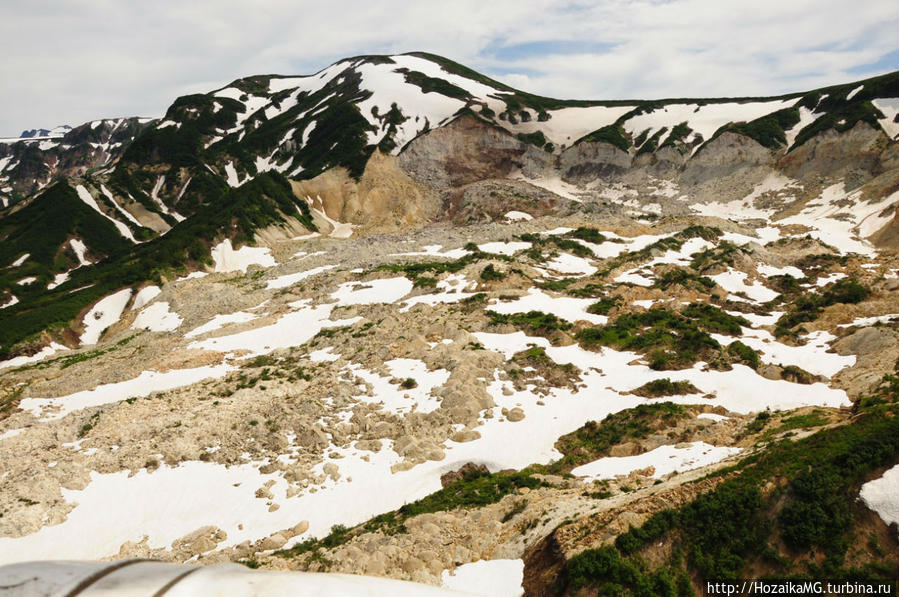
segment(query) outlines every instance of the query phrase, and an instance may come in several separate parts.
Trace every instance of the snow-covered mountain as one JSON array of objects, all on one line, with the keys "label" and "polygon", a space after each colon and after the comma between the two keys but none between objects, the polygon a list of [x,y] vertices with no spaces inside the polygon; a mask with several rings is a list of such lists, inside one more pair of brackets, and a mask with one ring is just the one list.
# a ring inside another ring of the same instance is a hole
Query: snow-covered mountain
[{"label": "snow-covered mountain", "polygon": [[[48,129],[41,128],[22,131],[16,140],[30,139],[35,140],[64,137],[63,136],[73,128],[67,125],[63,125]],[[4,138],[3,142],[14,142],[13,139],[8,138]]]},{"label": "snow-covered mountain", "polygon": [[[752,575],[896,575],[894,469],[898,462],[899,260],[899,73],[782,97],[567,102],[521,92],[436,55],[416,54],[347,58],[311,76],[252,76],[210,92],[177,98],[162,118],[93,121],[50,139],[0,143],[0,407],[0,524],[0,564],[20,562],[0,579],[32,575],[29,559],[147,558],[385,576],[487,594],[613,592],[689,594],[707,580]],[[346,579],[248,575],[213,567],[182,582],[296,583],[309,589]],[[98,565],[39,565],[50,581],[95,582]],[[180,569],[148,564],[146,582],[162,586]],[[106,578],[132,581],[144,572],[124,568]]]}]

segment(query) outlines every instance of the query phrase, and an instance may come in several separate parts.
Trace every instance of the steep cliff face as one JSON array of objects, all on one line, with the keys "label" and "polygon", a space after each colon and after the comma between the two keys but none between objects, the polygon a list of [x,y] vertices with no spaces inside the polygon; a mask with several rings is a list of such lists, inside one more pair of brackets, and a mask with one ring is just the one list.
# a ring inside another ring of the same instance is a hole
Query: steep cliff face
[{"label": "steep cliff face", "polygon": [[368,161],[361,177],[357,181],[343,168],[332,169],[312,179],[292,182],[293,190],[298,197],[306,199],[314,206],[322,209],[328,218],[343,223],[349,223],[359,228],[356,234],[394,231],[418,227],[434,220],[438,215],[440,200],[435,191],[418,183],[399,167],[398,158],[376,151]]},{"label": "steep cliff face", "polygon": [[508,177],[514,172],[522,170],[531,173],[538,173],[551,168],[554,161],[553,155],[521,141],[506,131],[469,116],[462,116],[448,125],[426,133],[409,144],[399,156],[400,165],[417,179],[433,188],[444,189],[461,186],[483,180]]}]

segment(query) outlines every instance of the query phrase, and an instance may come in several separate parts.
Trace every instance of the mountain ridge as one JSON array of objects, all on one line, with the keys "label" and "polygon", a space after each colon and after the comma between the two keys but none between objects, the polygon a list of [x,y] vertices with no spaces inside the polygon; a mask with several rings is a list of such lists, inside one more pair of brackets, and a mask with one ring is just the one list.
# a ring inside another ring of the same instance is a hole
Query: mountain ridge
[{"label": "mountain ridge", "polygon": [[[478,124],[453,126],[485,139],[479,127],[497,130],[489,155],[468,156],[467,163],[478,164],[474,178],[491,175],[509,176],[516,168],[528,179],[553,176],[580,184],[599,175],[612,177],[650,160],[649,169],[659,174],[673,168],[702,173],[709,148],[724,134],[751,140],[741,152],[761,164],[767,160],[762,149],[787,164],[805,143],[830,131],[847,134],[862,123],[888,137],[899,128],[877,105],[897,111],[892,120],[899,118],[899,102],[877,99],[888,94],[899,96],[899,72],[842,85],[772,97],[594,101],[553,99],[522,92],[450,60],[432,54],[415,52],[396,56],[372,55],[343,59],[309,76],[257,75],[240,78],[209,93],[179,97],[159,120],[134,118],[91,121],[48,141],[0,144],[0,195],[10,211],[57,179],[72,180],[86,202],[111,221],[131,244],[162,237],[180,222],[261,173],[270,172],[298,180],[312,180],[329,170],[342,167],[357,184],[373,152],[398,155],[400,166],[431,191],[446,194],[445,184],[459,185],[459,176],[420,171],[427,159],[415,165],[406,148],[426,146],[429,134],[467,118]],[[353,216],[329,198],[321,208],[334,221]],[[0,312],[0,317],[25,310],[11,278],[5,283],[6,295],[20,301],[12,311]],[[58,266],[45,264],[41,280],[64,275]],[[452,156],[441,156],[437,171],[452,163]],[[28,246],[11,246],[20,256],[31,252]],[[211,247],[222,233],[221,229],[203,243]],[[504,155],[497,171],[495,155]]]}]

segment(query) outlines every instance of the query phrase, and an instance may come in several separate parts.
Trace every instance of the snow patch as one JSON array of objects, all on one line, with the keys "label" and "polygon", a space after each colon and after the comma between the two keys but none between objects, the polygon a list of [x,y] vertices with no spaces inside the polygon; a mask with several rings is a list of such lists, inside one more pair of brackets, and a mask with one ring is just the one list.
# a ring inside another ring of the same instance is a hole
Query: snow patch
[{"label": "snow patch", "polygon": [[143,288],[136,294],[131,307],[132,310],[137,310],[148,304],[163,291],[157,286],[151,285]]},{"label": "snow patch", "polygon": [[288,287],[293,285],[300,281],[336,267],[335,265],[325,265],[309,270],[280,276],[267,282],[266,289],[279,289]]},{"label": "snow patch", "polygon": [[498,559],[496,560],[483,560],[457,566],[454,571],[444,570],[442,577],[442,587],[470,594],[498,597],[517,597],[523,595],[523,586],[524,562],[520,559]]},{"label": "snow patch", "polygon": [[239,271],[246,273],[248,267],[254,264],[266,267],[271,267],[278,264],[270,253],[270,249],[266,247],[254,247],[244,246],[237,250],[233,249],[230,239],[225,239],[211,250],[211,256],[214,262],[214,272],[226,272]]},{"label": "snow patch", "polygon": [[597,325],[604,325],[609,320],[605,316],[588,313],[587,308],[594,303],[596,299],[584,299],[568,297],[553,297],[538,289],[530,288],[528,294],[509,302],[498,302],[495,298],[487,309],[503,314],[526,313],[530,311],[540,311],[552,314],[569,322],[584,321]]},{"label": "snow patch", "polygon": [[25,398],[20,401],[19,408],[44,421],[61,419],[70,413],[87,408],[117,402],[131,398],[148,396],[153,392],[166,390],[189,385],[205,379],[222,377],[236,367],[226,364],[188,369],[176,369],[162,373],[154,371],[144,371],[137,377],[126,381],[100,385],[91,390],[87,390],[56,398]]},{"label": "snow patch", "polygon": [[860,488],[860,497],[867,507],[877,513],[886,524],[899,523],[899,464],[886,471],[880,478],[866,483]]},{"label": "snow patch", "polygon": [[699,441],[680,448],[670,445],[664,445],[639,455],[623,457],[605,457],[572,469],[571,474],[590,480],[610,479],[650,467],[655,468],[650,478],[658,479],[670,473],[687,471],[718,462],[741,452],[741,448],[725,447],[718,447]]},{"label": "snow patch", "polygon": [[83,318],[83,323],[85,330],[80,337],[80,345],[91,345],[97,343],[103,331],[114,323],[118,322],[132,294],[131,289],[127,288],[103,298],[94,305]]},{"label": "snow patch", "polygon": [[109,216],[101,209],[96,201],[87,189],[82,185],[76,185],[76,193],[81,200],[98,213],[113,223],[121,235],[135,243],[137,242],[129,228],[121,222]]},{"label": "snow patch", "polygon": [[183,323],[183,319],[176,313],[170,311],[170,304],[164,301],[160,301],[145,308],[139,313],[132,324],[131,329],[144,329],[149,331],[162,332],[170,332],[175,330]]}]

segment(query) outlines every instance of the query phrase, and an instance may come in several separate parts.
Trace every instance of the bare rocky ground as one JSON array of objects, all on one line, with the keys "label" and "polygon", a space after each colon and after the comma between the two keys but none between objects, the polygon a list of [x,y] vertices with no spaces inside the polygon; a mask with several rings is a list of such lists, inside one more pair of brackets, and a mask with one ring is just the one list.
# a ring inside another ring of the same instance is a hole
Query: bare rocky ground
[{"label": "bare rocky ground", "polygon": [[[0,421],[0,553],[44,529],[67,524],[78,506],[77,491],[87,489],[99,474],[150,475],[188,463],[258,468],[252,499],[273,514],[300,499],[353,482],[342,462],[371,462],[389,454],[384,476],[396,478],[438,463],[444,473],[465,465],[452,452],[490,438],[497,427],[515,429],[540,418],[564,392],[635,401],[637,384],[612,379],[590,387],[591,370],[549,359],[535,364],[484,346],[484,334],[524,333],[557,348],[577,346],[576,332],[591,325],[574,317],[573,327],[542,334],[521,324],[493,322],[487,311],[525,298],[539,288],[551,298],[614,298],[608,320],[660,306],[705,303],[761,320],[751,326],[756,334],[774,333],[778,313],[790,311],[796,298],[770,305],[727,287],[726,276],[711,286],[652,284],[674,269],[685,269],[700,250],[673,258],[659,246],[631,261],[592,253],[578,262],[588,273],[565,271],[572,248],[550,243],[478,255],[449,272],[382,267],[408,263],[452,262],[468,244],[511,243],[547,231],[588,227],[625,238],[669,237],[691,226],[716,227],[742,249],[696,274],[709,277],[734,273],[749,287],[776,287],[759,266],[799,268],[808,279],[799,294],[816,292],[841,278],[855,279],[871,293],[857,304],[833,303],[803,325],[806,333],[826,332],[822,356],[856,357],[830,374],[788,371],[789,357],[763,358],[752,378],[779,383],[777,393],[817,383],[818,393],[845,391],[843,408],[827,404],[786,409],[761,430],[752,428],[755,412],[724,408],[715,393],[675,394],[690,416],[645,435],[613,443],[607,455],[619,458],[698,441],[753,452],[784,433],[800,436],[848,420],[850,405],[895,368],[899,354],[897,322],[856,322],[899,312],[899,259],[889,240],[866,256],[828,245],[826,221],[841,221],[839,210],[818,221],[806,211],[835,180],[852,180],[845,163],[825,178],[807,164],[840,162],[825,138],[781,168],[804,181],[799,186],[761,184],[773,172],[771,156],[725,133],[719,152],[704,152],[704,162],[688,164],[679,181],[692,183],[684,194],[666,173],[665,155],[649,163],[626,162],[600,185],[595,175],[625,158],[595,147],[568,166],[536,150],[524,152],[518,171],[446,169],[441,148],[457,146],[454,127],[444,127],[397,158],[376,158],[355,188],[339,172],[303,184],[297,195],[315,195],[332,218],[358,225],[352,237],[291,240],[272,232],[265,240],[278,265],[166,282],[157,299],[183,320],[175,331],[155,332],[130,328],[139,311],[128,309],[95,346],[59,353],[40,362],[0,370],[3,398],[13,404]],[[404,517],[399,528],[358,529],[343,541],[291,553],[277,551],[328,534],[328,523],[298,514],[280,528],[234,543],[227,530],[199,519],[177,521],[184,534],[162,546],[153,536],[124,536],[103,558],[150,557],[179,562],[239,561],[255,566],[381,575],[438,584],[444,571],[481,559],[526,559],[526,576],[539,573],[542,550],[551,548],[568,556],[609,542],[659,509],[683,504],[716,483],[704,475],[734,460],[724,460],[695,469],[657,476],[651,467],[597,483],[569,474],[534,473],[540,484],[515,490],[492,503]],[[149,371],[162,372],[228,365],[226,374],[162,391],[126,393],[56,416],[67,401],[34,403],[125,382]],[[271,329],[271,342],[248,340],[246,348],[217,349],[206,341],[261,329]],[[276,334],[277,323],[299,311],[331,305],[323,316],[293,323],[296,342]],[[222,314],[251,313],[255,318],[190,337],[184,335]],[[398,358],[421,362],[421,378],[409,381],[387,365]],[[863,153],[878,142],[860,128],[839,149]],[[374,287],[379,297],[354,304],[338,297],[341,287],[358,292]],[[814,343],[802,333],[764,342],[798,350]],[[328,267],[281,289],[268,287],[277,277]],[[790,416],[813,414],[819,422],[808,428],[777,427]],[[700,215],[691,206],[742,200],[752,188],[762,189],[745,201]],[[379,280],[408,279],[408,288],[384,299]],[[435,491],[433,485],[397,498],[395,508]],[[732,153],[754,166],[724,173]],[[369,518],[350,513],[330,522],[352,526]],[[512,222],[503,218],[510,211],[524,211],[535,219]],[[628,273],[644,275],[652,286],[616,279]],[[433,294],[445,302],[410,305],[406,301]],[[645,367],[647,355],[633,354],[625,367]],[[417,387],[433,374],[444,376],[425,391]],[[859,193],[895,182],[873,179]],[[391,200],[392,194],[417,198],[410,205]],[[487,450],[480,456],[494,471],[498,467]],[[494,279],[483,273],[488,264],[501,274]],[[861,199],[854,197],[844,208],[850,213]],[[806,212],[806,223],[788,221]],[[767,208],[771,216],[749,217]],[[575,431],[586,419],[557,435]],[[629,245],[621,255],[639,253]],[[708,364],[700,373],[713,378]]]}]

